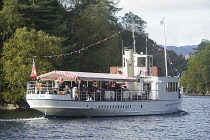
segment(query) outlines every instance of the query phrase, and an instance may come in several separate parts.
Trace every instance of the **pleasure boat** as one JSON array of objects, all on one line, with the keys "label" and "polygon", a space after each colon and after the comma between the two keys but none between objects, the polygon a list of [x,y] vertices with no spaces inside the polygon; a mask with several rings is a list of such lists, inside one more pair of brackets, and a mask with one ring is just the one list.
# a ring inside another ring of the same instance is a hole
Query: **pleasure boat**
[{"label": "pleasure boat", "polygon": [[110,67],[110,73],[96,73],[86,72],[64,71],[55,70],[38,76],[42,81],[29,81],[27,84],[27,90],[26,99],[30,107],[44,113],[46,117],[86,117],[123,116],[146,115],[165,114],[178,112],[182,110],[182,98],[179,91],[178,78],[169,76],[163,76],[161,72],[161,67],[153,66],[153,56],[141,53],[142,54],[137,54],[134,49],[134,47],[124,47],[123,60],[122,66],[118,67]]}]

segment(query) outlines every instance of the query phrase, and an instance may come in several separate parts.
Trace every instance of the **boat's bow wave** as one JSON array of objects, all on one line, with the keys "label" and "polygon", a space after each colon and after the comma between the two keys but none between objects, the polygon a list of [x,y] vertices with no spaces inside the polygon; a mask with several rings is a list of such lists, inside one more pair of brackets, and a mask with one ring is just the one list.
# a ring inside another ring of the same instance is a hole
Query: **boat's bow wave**
[{"label": "boat's bow wave", "polygon": [[9,119],[0,119],[0,122],[7,121],[7,122],[11,122],[18,121],[16,122],[21,121],[30,121],[43,120],[48,119],[44,117],[36,117],[34,118],[23,118]]}]

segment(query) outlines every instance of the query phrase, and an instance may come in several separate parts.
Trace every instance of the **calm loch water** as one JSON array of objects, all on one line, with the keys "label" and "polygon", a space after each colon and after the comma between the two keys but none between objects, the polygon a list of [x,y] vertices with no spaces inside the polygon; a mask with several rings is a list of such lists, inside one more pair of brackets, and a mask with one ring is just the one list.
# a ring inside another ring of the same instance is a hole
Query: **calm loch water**
[{"label": "calm loch water", "polygon": [[5,111],[0,111],[0,139],[4,140],[13,139],[45,139],[49,140],[58,139],[73,139],[86,140],[117,139],[133,140],[152,139],[157,140],[161,139],[174,140],[172,139],[181,140],[199,140],[205,140],[210,139],[210,97],[194,96],[185,96],[183,99],[183,112],[172,114],[164,115],[144,116],[122,117],[89,118],[82,118],[60,119],[55,118],[51,119],[47,119],[43,117],[43,114],[33,110]]}]

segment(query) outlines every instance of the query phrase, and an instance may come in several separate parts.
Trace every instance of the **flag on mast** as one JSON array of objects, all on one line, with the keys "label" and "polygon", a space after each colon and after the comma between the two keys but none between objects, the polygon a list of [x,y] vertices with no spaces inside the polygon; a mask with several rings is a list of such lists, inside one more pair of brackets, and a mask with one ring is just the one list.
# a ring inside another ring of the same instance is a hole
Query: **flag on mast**
[{"label": "flag on mast", "polygon": [[168,74],[167,63],[167,54],[166,50],[167,52],[166,47],[166,39],[165,26],[165,19],[163,16],[163,18],[160,22],[161,25],[164,25],[164,41],[165,43],[164,48],[165,62],[166,76],[167,78]]},{"label": "flag on mast", "polygon": [[34,59],[33,57],[33,62],[32,69],[30,77],[33,81],[37,76],[36,68],[35,64]]},{"label": "flag on mast", "polygon": [[163,25],[164,23],[164,16],[161,22],[160,20],[160,24]]}]

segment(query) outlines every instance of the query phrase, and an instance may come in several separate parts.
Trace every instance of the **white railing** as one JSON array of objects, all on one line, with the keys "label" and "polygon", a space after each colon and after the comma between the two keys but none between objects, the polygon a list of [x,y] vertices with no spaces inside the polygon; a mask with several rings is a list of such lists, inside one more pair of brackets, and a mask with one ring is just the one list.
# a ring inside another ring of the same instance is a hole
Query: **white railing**
[{"label": "white railing", "polygon": [[76,87],[76,90],[71,89],[67,88],[57,88],[53,87],[53,85],[48,83],[48,82],[40,84],[41,83],[35,82],[28,82],[27,85],[27,94],[41,94],[60,95],[70,95],[72,100],[91,101],[129,101],[148,100],[149,98],[149,94],[154,91],[145,92],[145,91],[130,90],[118,89],[94,89],[78,90]]}]

